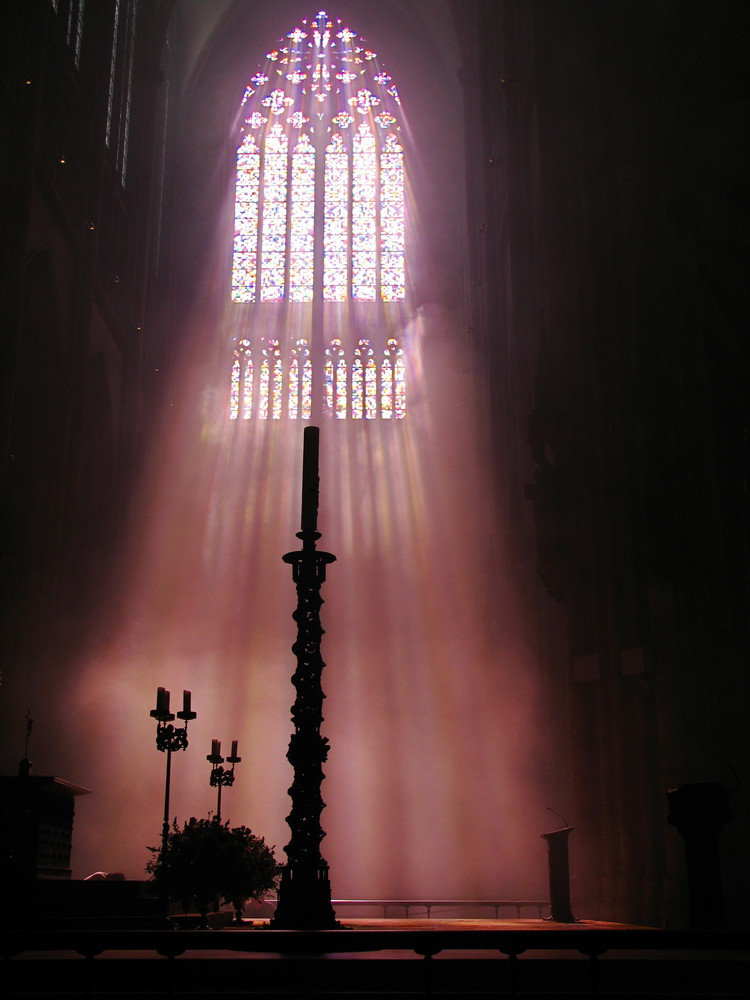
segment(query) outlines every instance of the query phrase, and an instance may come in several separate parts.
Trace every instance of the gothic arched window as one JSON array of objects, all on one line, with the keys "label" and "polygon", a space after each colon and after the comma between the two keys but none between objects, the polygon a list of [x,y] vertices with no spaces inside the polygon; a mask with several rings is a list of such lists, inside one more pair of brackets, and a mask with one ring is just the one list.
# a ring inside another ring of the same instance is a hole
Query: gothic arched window
[{"label": "gothic arched window", "polygon": [[243,97],[235,192],[235,222],[231,298],[239,309],[241,333],[234,339],[230,413],[231,419],[309,419],[316,409],[335,418],[368,419],[405,416],[405,364],[399,339],[406,288],[405,259],[405,177],[399,118],[400,100],[395,86],[363,39],[322,12],[293,30],[267,56],[266,67],[252,77]]}]

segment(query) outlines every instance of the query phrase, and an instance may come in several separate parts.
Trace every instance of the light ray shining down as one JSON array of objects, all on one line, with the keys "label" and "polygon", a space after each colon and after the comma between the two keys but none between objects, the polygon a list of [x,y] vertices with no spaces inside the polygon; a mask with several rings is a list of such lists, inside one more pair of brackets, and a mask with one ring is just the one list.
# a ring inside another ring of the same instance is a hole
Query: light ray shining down
[{"label": "light ray shining down", "polygon": [[[323,589],[325,732],[333,745],[323,789],[325,848],[337,896],[481,896],[507,893],[529,867],[529,846],[538,836],[525,765],[533,722],[533,684],[519,635],[493,636],[486,627],[487,604],[512,600],[501,580],[490,578],[483,549],[489,521],[470,420],[455,421],[454,400],[426,385],[406,422],[371,425],[326,421],[321,430],[321,529],[326,548],[338,555]],[[130,721],[112,740],[106,766],[91,763],[93,823],[79,824],[77,863],[93,870],[125,869],[134,878],[143,872],[145,844],[156,842],[162,776],[148,717],[156,686],[191,689],[198,718],[190,727],[191,747],[174,762],[173,813],[180,818],[205,814],[214,807],[205,758],[212,738],[241,740],[243,767],[225,802],[226,816],[255,828],[281,847],[286,841],[287,790],[291,775],[285,756],[290,724],[294,589],[280,555],[296,545],[302,426],[296,421],[250,423],[234,434],[226,417],[207,434],[189,383],[176,415],[161,437],[139,520],[140,543],[131,563],[131,591],[115,643],[89,666],[79,687],[78,704],[97,720],[101,706],[117,703]],[[102,834],[111,827],[114,817],[128,818],[128,841]],[[412,344],[429,338],[429,320],[421,317]],[[426,367],[422,377],[450,383],[450,374]]]},{"label": "light ray shining down", "polygon": [[[390,304],[389,320],[403,345],[409,389],[409,416],[404,420],[324,419],[321,429],[321,503],[319,524],[325,548],[338,556],[323,587],[324,731],[332,746],[323,787],[325,850],[335,897],[414,896],[477,897],[539,891],[545,863],[538,846],[542,806],[534,797],[535,674],[525,647],[521,618],[501,568],[503,545],[490,502],[472,393],[461,380],[459,351],[451,346],[452,319],[429,307],[417,310],[409,302]],[[229,302],[219,324],[196,320],[175,381],[174,403],[155,439],[133,526],[120,626],[80,673],[75,703],[91,722],[87,739],[109,748],[106,757],[91,753],[81,780],[97,790],[77,826],[75,863],[80,875],[92,870],[124,870],[132,878],[142,877],[149,844],[158,841],[163,775],[148,714],[157,686],[191,690],[198,718],[190,724],[190,748],[173,761],[172,813],[180,819],[207,814],[215,806],[206,757],[212,739],[239,739],[243,762],[222,804],[225,818],[248,825],[281,848],[289,836],[285,825],[291,769],[285,758],[290,729],[294,588],[281,556],[297,543],[303,422],[297,419],[231,420],[226,342],[246,335],[247,330]],[[254,314],[254,337],[293,343],[306,335],[309,303]],[[328,313],[334,333],[358,317],[351,301]],[[223,240],[234,205],[228,203],[218,226],[216,261],[224,261]],[[117,704],[124,723],[113,732],[105,729],[105,706]],[[217,264],[205,288],[222,287],[224,264]],[[492,623],[496,616],[512,624],[499,636]],[[217,329],[215,344],[206,350],[206,329]]]}]

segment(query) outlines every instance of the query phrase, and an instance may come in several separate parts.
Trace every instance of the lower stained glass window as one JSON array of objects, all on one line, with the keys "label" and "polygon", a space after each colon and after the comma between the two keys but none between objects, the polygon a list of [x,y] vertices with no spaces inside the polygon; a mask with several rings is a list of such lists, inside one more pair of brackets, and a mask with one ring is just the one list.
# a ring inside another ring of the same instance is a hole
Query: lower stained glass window
[{"label": "lower stained glass window", "polygon": [[[235,349],[231,373],[230,420],[310,419],[312,411],[313,369],[308,341],[299,339],[286,359],[277,340],[271,339],[260,344],[257,360],[249,340],[242,340]],[[377,418],[400,419],[406,416],[406,371],[402,348],[396,339],[389,340],[379,364],[369,339],[361,338],[350,360],[340,338],[334,338],[326,349],[324,368],[324,412],[338,419],[371,420]]]}]

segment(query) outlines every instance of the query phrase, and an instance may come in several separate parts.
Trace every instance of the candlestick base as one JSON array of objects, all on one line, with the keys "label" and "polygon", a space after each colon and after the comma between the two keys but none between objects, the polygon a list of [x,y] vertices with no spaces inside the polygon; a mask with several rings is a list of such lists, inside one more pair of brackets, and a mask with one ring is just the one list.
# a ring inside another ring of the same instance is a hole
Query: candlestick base
[{"label": "candlestick base", "polygon": [[328,865],[314,868],[287,865],[283,868],[276,911],[269,925],[275,929],[311,929],[315,930],[336,929],[341,926],[337,919],[331,903],[331,890],[328,872]]}]

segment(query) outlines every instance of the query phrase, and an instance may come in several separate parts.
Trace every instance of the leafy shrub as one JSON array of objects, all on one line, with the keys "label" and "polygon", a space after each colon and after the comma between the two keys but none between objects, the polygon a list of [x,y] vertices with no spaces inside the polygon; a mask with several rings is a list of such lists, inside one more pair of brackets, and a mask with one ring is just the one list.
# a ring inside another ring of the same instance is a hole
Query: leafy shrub
[{"label": "leafy shrub", "polygon": [[265,893],[277,888],[281,866],[275,859],[273,847],[268,847],[262,837],[257,837],[245,825],[229,829],[229,822],[221,823],[217,818],[199,819],[193,817],[180,828],[175,819],[167,838],[166,848],[148,847],[154,856],[145,867],[161,894],[181,903],[186,913],[193,899],[205,925],[206,914],[220,900],[233,907],[238,923],[248,899],[260,900]]}]

